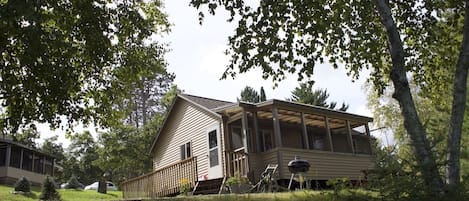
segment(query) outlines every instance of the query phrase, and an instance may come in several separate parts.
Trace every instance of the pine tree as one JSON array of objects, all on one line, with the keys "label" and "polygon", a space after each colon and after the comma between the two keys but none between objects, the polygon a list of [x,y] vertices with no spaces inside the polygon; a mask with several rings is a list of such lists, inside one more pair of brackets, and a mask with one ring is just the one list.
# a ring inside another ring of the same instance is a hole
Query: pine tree
[{"label": "pine tree", "polygon": [[261,87],[260,90],[260,101],[259,102],[267,101],[266,100],[266,95],[263,87]]},{"label": "pine tree", "polygon": [[52,177],[48,176],[46,176],[42,186],[42,191],[40,195],[39,200],[44,201],[59,201],[61,200],[60,195],[56,190],[55,185],[55,183]]},{"label": "pine tree", "polygon": [[21,177],[15,184],[14,189],[15,192],[22,192],[27,193],[31,192],[30,189],[31,184],[29,180],[25,177]]}]

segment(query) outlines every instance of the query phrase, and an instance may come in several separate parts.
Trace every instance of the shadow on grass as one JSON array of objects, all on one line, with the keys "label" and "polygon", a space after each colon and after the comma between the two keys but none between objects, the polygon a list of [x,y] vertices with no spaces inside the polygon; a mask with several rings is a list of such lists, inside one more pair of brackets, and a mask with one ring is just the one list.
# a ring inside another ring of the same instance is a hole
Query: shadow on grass
[{"label": "shadow on grass", "polygon": [[16,192],[11,192],[13,195],[27,197],[33,199],[37,199],[38,197],[35,193],[31,192],[30,193]]}]

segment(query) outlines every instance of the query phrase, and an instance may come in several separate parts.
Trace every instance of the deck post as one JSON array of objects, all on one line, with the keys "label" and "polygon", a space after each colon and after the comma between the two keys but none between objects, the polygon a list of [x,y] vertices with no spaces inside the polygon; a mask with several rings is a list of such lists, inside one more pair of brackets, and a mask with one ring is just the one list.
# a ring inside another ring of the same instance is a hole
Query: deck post
[{"label": "deck post", "polygon": [[365,124],[366,134],[368,137],[369,142],[370,154],[371,156],[373,153],[373,149],[372,140],[370,135],[370,131],[369,126],[367,121]]},{"label": "deck post", "polygon": [[329,120],[328,116],[324,116],[326,131],[326,136],[328,144],[329,150],[332,152],[334,152],[332,141],[332,140],[329,124]]},{"label": "deck post", "polygon": [[243,165],[244,164],[240,164],[246,168],[245,173],[248,174],[250,170],[250,163],[248,154],[250,150],[251,151],[249,147],[250,143],[250,136],[248,136],[248,122],[247,113],[245,109],[243,107],[242,116],[242,127],[244,151],[245,155],[246,153],[245,159],[247,164]]},{"label": "deck post", "polygon": [[245,152],[246,153],[250,152],[249,151],[249,143],[248,130],[248,126],[247,113],[245,109],[243,107],[242,116],[242,136],[243,144]]},{"label": "deck post", "polygon": [[257,111],[254,111],[253,114],[253,122],[254,132],[254,136],[256,147],[256,152],[259,153],[261,152],[261,139],[259,134],[258,123],[257,115]]},{"label": "deck post", "polygon": [[274,130],[275,142],[276,148],[278,148],[282,147],[281,132],[278,114],[278,110],[277,107],[274,106],[272,109],[273,117]]},{"label": "deck post", "polygon": [[304,148],[309,150],[310,149],[309,145],[310,145],[308,136],[307,129],[305,121],[305,116],[303,112],[301,112],[301,116],[302,132],[303,136]]},{"label": "deck post", "polygon": [[351,130],[350,121],[348,120],[346,120],[347,134],[347,139],[351,152],[351,153],[355,153],[353,143],[352,134],[351,136],[352,131]]}]

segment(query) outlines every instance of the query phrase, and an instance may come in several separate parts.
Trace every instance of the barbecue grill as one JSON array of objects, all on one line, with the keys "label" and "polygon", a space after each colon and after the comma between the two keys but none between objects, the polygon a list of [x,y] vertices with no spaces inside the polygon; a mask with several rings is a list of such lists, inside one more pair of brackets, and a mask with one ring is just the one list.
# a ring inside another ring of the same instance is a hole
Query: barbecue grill
[{"label": "barbecue grill", "polygon": [[310,165],[308,161],[301,159],[297,158],[299,157],[294,157],[296,158],[292,160],[288,163],[288,168],[291,173],[292,173],[288,188],[289,190],[291,187],[291,185],[294,178],[296,174],[299,174],[300,180],[299,178],[300,184],[300,188],[302,188],[303,178],[301,174],[308,171],[310,167]]}]

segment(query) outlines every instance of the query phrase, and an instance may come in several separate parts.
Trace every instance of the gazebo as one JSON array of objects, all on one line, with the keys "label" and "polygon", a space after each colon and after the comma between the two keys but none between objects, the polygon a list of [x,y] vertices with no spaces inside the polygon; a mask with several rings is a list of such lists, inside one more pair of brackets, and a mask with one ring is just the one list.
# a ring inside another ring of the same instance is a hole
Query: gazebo
[{"label": "gazebo", "polygon": [[24,176],[34,185],[40,185],[44,179],[46,175],[54,176],[54,157],[40,151],[36,149],[29,147],[13,141],[9,139],[0,138],[0,184],[11,184],[15,183],[18,179]]}]

